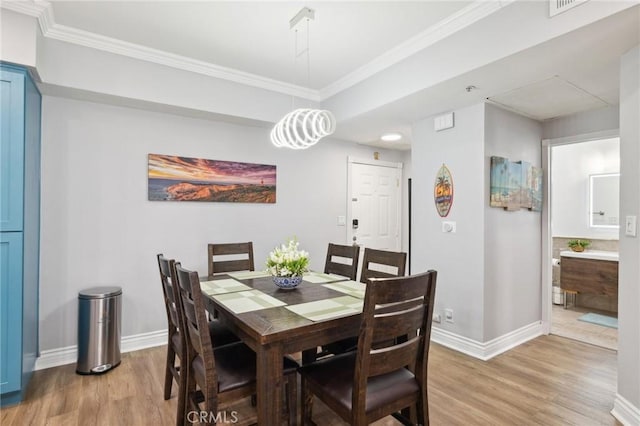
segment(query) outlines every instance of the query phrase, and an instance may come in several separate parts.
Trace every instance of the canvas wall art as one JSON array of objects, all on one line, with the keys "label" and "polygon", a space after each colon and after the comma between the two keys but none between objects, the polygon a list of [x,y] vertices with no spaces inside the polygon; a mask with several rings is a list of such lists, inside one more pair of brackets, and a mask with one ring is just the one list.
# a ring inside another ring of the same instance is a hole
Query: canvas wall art
[{"label": "canvas wall art", "polygon": [[537,167],[533,167],[530,163],[523,161],[514,162],[505,157],[492,156],[490,167],[490,206],[503,208],[507,210],[517,210],[521,208],[525,208],[534,211],[542,211],[542,169]]},{"label": "canvas wall art", "polygon": [[256,203],[276,203],[276,166],[259,164],[203,159],[155,154],[148,154],[148,200],[153,201],[195,201],[218,202]]}]

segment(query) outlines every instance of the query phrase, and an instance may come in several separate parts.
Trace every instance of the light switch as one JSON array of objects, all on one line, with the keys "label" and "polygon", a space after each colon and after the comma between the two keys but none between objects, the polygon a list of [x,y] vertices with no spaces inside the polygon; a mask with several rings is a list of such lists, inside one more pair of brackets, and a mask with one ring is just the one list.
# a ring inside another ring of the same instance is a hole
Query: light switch
[{"label": "light switch", "polygon": [[345,226],[346,224],[346,217],[342,215],[341,215],[337,217],[337,225],[340,226]]},{"label": "light switch", "polygon": [[625,221],[625,235],[628,236],[636,237],[637,221],[637,217],[635,216],[626,216]]}]

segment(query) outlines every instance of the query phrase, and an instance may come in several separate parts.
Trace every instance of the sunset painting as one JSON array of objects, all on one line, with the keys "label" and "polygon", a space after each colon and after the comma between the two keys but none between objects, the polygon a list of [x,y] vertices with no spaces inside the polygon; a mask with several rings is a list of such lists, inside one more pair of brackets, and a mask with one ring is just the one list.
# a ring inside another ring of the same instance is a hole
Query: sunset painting
[{"label": "sunset painting", "polygon": [[148,200],[153,201],[197,201],[220,202],[260,203],[276,203],[276,166],[183,157],[155,154],[148,154]]}]

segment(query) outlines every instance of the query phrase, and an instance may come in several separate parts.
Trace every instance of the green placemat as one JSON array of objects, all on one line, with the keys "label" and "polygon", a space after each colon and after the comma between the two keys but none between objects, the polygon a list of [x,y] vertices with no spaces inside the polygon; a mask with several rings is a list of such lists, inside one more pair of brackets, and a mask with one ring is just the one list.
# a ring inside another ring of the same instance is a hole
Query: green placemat
[{"label": "green placemat", "polygon": [[341,296],[339,297],[294,305],[286,306],[289,310],[312,321],[318,321],[335,318],[362,312],[363,304],[363,300],[350,296]]},{"label": "green placemat", "polygon": [[228,293],[251,290],[251,287],[241,283],[234,279],[221,279],[219,280],[205,281],[201,282],[202,291],[209,295],[223,294]]},{"label": "green placemat", "polygon": [[285,303],[266,294],[258,290],[253,290],[249,291],[245,291],[223,294],[212,296],[216,300],[236,314],[287,305]]},{"label": "green placemat", "polygon": [[323,286],[345,294],[356,297],[360,299],[364,299],[366,289],[366,285],[363,283],[350,280],[348,281],[344,281],[333,283],[328,284],[324,284]]},{"label": "green placemat", "polygon": [[269,272],[263,271],[243,271],[239,272],[235,272],[229,273],[227,274],[231,277],[239,280],[244,279],[248,279],[266,277],[270,276]]},{"label": "green placemat", "polygon": [[303,280],[312,283],[323,283],[334,282],[344,280],[347,278],[336,275],[317,272],[308,272],[303,275]]}]

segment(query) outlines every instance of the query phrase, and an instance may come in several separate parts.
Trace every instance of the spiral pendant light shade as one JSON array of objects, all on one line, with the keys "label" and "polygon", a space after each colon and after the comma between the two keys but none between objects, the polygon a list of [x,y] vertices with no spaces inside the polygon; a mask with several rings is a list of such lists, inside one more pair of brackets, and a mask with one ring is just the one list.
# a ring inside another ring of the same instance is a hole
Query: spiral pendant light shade
[{"label": "spiral pendant light shade", "polygon": [[321,138],[332,134],[335,130],[335,119],[332,113],[326,110],[307,109],[301,108],[293,111],[284,116],[274,127],[271,132],[271,140],[274,145],[278,147],[285,147],[293,149],[305,149],[310,147],[317,143]]}]

